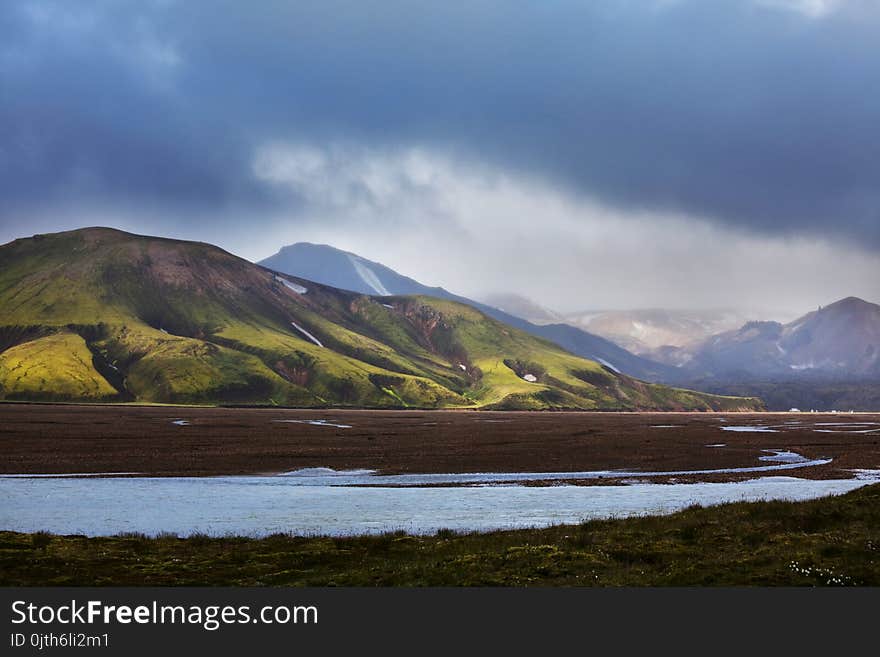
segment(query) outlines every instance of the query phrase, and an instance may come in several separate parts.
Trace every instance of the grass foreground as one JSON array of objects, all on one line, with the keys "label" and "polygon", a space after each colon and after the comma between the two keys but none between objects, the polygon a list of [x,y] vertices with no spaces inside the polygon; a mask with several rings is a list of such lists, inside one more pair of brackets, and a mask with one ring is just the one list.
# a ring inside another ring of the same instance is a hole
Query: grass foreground
[{"label": "grass foreground", "polygon": [[465,534],[443,531],[427,537],[396,533],[370,537],[304,538],[276,535],[260,539],[125,535],[102,538],[0,532],[0,586],[136,585],[153,586],[520,586],[543,585],[584,586],[880,586],[880,485],[872,485],[845,495],[806,502],[737,503],[705,508],[695,507],[672,515],[600,521],[542,529]]}]

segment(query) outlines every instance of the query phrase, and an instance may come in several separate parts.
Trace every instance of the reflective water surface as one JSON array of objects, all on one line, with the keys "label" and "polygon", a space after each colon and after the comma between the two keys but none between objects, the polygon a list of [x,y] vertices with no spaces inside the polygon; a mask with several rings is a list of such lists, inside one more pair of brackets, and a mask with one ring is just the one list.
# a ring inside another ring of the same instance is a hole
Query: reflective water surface
[{"label": "reflective water surface", "polygon": [[668,513],[696,504],[713,505],[727,502],[772,499],[802,500],[843,493],[880,480],[878,472],[862,471],[857,478],[841,480],[812,480],[775,476],[731,483],[650,484],[595,486],[546,486],[496,485],[429,487],[350,486],[345,481],[375,480],[368,471],[342,473],[312,471],[290,476],[263,476],[156,478],[45,478],[9,477],[0,479],[0,529],[31,532],[41,530],[65,534],[108,535],[126,532],[193,534],[199,532],[215,535],[234,534],[260,536],[274,533],[342,535],[376,533],[400,529],[413,533],[432,533],[442,528],[470,531],[547,526],[599,518]]}]

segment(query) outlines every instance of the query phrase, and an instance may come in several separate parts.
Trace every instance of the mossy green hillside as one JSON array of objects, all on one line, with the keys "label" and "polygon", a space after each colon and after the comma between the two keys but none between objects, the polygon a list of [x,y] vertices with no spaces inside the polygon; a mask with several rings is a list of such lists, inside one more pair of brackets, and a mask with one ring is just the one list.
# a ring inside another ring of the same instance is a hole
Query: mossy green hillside
[{"label": "mossy green hillside", "polygon": [[244,403],[306,406],[558,408],[584,409],[753,410],[760,407],[758,400],[716,397],[641,383],[490,318],[468,306],[427,297],[369,297],[279,275],[207,244],[138,236],[114,230],[95,228],[22,239],[0,247],[0,350],[5,366],[0,396],[11,398],[141,401],[159,403]]},{"label": "mossy green hillside", "polygon": [[85,400],[101,401],[111,399],[118,393],[95,368],[92,361],[93,357],[83,338],[73,333],[61,332],[25,342],[0,353],[0,395],[8,399]]}]

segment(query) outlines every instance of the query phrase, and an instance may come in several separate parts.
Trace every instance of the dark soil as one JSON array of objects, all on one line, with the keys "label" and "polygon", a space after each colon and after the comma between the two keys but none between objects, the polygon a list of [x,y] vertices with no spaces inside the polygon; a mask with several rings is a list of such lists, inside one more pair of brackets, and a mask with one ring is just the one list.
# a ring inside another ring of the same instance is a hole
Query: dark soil
[{"label": "dark soil", "polygon": [[[158,476],[275,473],[307,467],[368,468],[387,473],[420,473],[518,471],[543,472],[612,469],[664,471],[756,466],[763,449],[789,449],[809,458],[831,457],[831,465],[792,471],[799,477],[826,478],[848,477],[852,468],[880,469],[880,427],[815,427],[818,422],[880,422],[880,415],[769,414],[509,412],[246,409],[155,406],[0,404],[0,473],[57,473],[134,472]],[[779,433],[740,433],[721,430],[723,425],[773,425]],[[274,421],[321,419],[353,428],[340,428]],[[732,480],[743,476],[709,475],[699,480]],[[177,418],[190,422],[186,427],[172,424]],[[878,429],[877,433],[852,433],[859,429]],[[818,433],[815,428],[832,429],[841,433]],[[706,444],[726,443],[724,448],[706,448]],[[651,425],[677,425],[673,428],[657,428]]]}]

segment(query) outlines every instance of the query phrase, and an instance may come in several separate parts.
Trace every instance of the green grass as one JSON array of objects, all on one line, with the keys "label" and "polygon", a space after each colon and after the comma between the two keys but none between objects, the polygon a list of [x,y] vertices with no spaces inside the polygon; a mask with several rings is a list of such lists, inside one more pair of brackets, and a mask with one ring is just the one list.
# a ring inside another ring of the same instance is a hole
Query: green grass
[{"label": "green grass", "polygon": [[424,538],[398,533],[372,537],[297,538],[280,535],[259,539],[127,535],[103,538],[0,532],[0,586],[72,585],[401,586],[739,586],[743,585],[786,586],[880,585],[880,485],[872,485],[842,496],[806,502],[735,503],[716,507],[688,509],[675,515],[600,521],[543,529],[460,535],[446,530]]},{"label": "green grass", "polygon": [[113,399],[117,394],[116,389],[97,372],[92,362],[92,355],[83,338],[73,333],[58,333],[26,342],[0,353],[0,398],[15,399],[32,399],[37,398],[57,400],[80,399],[99,401]]},{"label": "green grass", "polygon": [[[88,229],[13,241],[0,249],[0,353],[10,364],[0,372],[1,397],[94,401],[118,393],[117,400],[163,403],[242,403],[276,405],[381,407],[624,410],[754,410],[762,407],[757,400],[715,397],[646,384],[609,373],[594,362],[574,356],[554,344],[498,322],[467,305],[423,296],[376,299],[310,283],[306,294],[291,292],[267,271],[210,245],[137,236],[109,229]],[[534,384],[507,363],[522,363],[542,374]],[[316,346],[292,327],[291,321],[307,328],[325,347]]]},{"label": "green grass", "polygon": [[[298,382],[319,399],[356,406],[373,406],[460,407],[468,405],[465,399],[427,376],[411,374],[420,369],[385,346],[376,349],[373,355],[380,355],[387,350],[391,356],[388,369],[331,349],[317,346],[307,339],[269,327],[247,325],[235,322],[217,336],[239,350],[255,353],[262,362]],[[378,375],[400,381],[388,391],[372,382],[371,377]],[[345,340],[352,342],[361,339],[369,345],[370,338],[361,338],[341,327],[333,327],[337,334],[347,334]],[[325,331],[315,330],[323,340],[326,336],[326,326],[319,324]],[[310,332],[316,327],[309,325]]]}]

